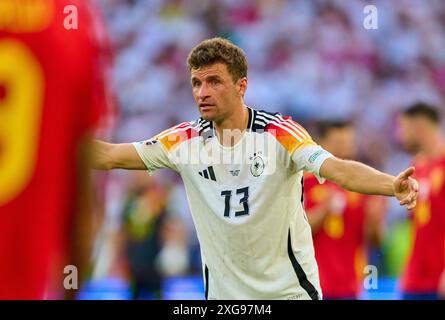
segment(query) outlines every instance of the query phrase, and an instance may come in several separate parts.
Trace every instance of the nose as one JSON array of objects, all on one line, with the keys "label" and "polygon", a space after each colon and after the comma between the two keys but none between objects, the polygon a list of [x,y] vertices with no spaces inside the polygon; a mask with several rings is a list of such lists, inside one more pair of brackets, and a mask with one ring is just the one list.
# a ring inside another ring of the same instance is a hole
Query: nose
[{"label": "nose", "polygon": [[203,101],[207,98],[210,97],[210,94],[208,86],[205,82],[199,87],[198,92],[198,98],[202,101]]}]

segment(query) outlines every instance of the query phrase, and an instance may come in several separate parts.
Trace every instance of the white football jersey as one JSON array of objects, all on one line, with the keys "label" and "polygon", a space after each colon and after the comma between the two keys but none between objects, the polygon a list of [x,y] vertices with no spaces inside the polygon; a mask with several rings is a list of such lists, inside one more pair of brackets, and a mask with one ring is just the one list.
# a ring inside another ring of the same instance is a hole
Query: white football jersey
[{"label": "white football jersey", "polygon": [[167,167],[179,172],[183,180],[201,248],[206,299],[322,299],[312,240],[311,230],[303,206],[303,170],[313,173],[323,183],[318,171],[325,160],[332,156],[313,141],[305,129],[288,117],[249,108],[249,124],[240,141],[232,147],[224,147],[220,143],[211,122],[202,119],[192,122],[185,122],[163,132],[151,139],[133,144],[149,172]]}]

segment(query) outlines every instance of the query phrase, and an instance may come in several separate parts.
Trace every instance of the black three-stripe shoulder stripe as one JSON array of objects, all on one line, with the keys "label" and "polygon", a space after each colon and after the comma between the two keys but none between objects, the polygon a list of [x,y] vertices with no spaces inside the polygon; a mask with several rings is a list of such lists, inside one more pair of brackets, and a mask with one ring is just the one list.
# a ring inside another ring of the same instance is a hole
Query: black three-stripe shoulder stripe
[{"label": "black three-stripe shoulder stripe", "polygon": [[308,294],[312,300],[320,300],[319,295],[317,291],[310,281],[308,280],[306,275],[303,269],[299,263],[298,262],[293,252],[291,241],[291,235],[290,230],[289,228],[288,239],[288,254],[295,272],[300,283],[300,284]]},{"label": "black three-stripe shoulder stripe", "polygon": [[268,124],[278,119],[275,114],[274,114],[267,112],[260,110],[262,111],[255,111],[254,127],[253,131],[258,131],[265,130]]},{"label": "black three-stripe shoulder stripe", "polygon": [[201,132],[208,130],[206,129],[210,128],[211,124],[210,122],[205,120],[201,118],[198,122],[199,126],[199,133],[203,133]]},{"label": "black three-stripe shoulder stripe", "polygon": [[199,135],[203,137],[205,139],[209,138],[213,136],[213,123],[202,118],[201,117],[198,121],[199,125]]}]

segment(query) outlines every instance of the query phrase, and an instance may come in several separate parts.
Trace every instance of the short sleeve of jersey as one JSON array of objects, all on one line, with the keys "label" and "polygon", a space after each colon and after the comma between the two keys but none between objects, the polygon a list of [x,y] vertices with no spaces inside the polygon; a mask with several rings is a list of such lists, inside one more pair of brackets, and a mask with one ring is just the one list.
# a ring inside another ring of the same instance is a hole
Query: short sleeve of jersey
[{"label": "short sleeve of jersey", "polygon": [[280,115],[276,115],[276,119],[267,126],[266,130],[274,135],[277,140],[284,148],[291,157],[291,161],[295,164],[297,171],[304,170],[315,175],[320,183],[326,181],[320,175],[319,171],[321,166],[325,160],[333,156],[313,141],[308,132],[290,117],[284,117]]},{"label": "short sleeve of jersey", "polygon": [[141,159],[144,163],[150,175],[152,175],[157,169],[166,168],[170,168],[176,171],[178,171],[174,162],[172,158],[168,153],[168,152],[158,140],[154,139],[144,141],[136,142],[132,143],[135,148]]},{"label": "short sleeve of jersey", "polygon": [[314,174],[320,183],[324,183],[325,179],[320,176],[320,170],[321,166],[325,160],[333,156],[332,154],[325,150],[314,142],[309,138],[310,140],[299,148],[296,149],[292,155],[292,160],[297,164],[297,170],[304,170],[313,174]]},{"label": "short sleeve of jersey", "polygon": [[146,141],[134,142],[133,145],[147,168],[148,172],[151,174],[156,170],[162,168],[169,168],[179,172],[179,160],[175,155],[175,151],[181,144],[197,134],[192,128],[189,122],[184,122],[167,130]]}]

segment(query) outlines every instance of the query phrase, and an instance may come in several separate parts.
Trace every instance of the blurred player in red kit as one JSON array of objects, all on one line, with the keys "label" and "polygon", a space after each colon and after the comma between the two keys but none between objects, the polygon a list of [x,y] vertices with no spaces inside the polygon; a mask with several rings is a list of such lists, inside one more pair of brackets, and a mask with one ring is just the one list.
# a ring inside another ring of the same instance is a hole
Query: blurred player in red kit
[{"label": "blurred player in red kit", "polygon": [[88,173],[88,139],[106,108],[102,52],[97,30],[95,12],[87,0],[2,0],[0,4],[0,243],[0,299],[34,299],[72,297],[72,293],[63,290],[64,266],[73,264],[78,268],[79,284],[86,274],[89,255],[91,223],[91,180]]},{"label": "blurred player in red kit", "polygon": [[399,134],[402,144],[407,151],[415,155],[414,162],[416,169],[415,176],[418,180],[420,186],[417,206],[414,210],[412,216],[412,237],[411,250],[401,283],[404,299],[432,299],[445,298],[445,140],[441,134],[440,125],[440,116],[436,108],[424,103],[417,103],[404,110],[399,119]]},{"label": "blurred player in red kit", "polygon": [[[366,247],[367,240],[375,245],[379,245],[383,236],[383,218],[386,200],[382,197],[372,197],[348,191],[328,181],[323,184],[319,184],[315,176],[307,174],[304,179],[304,195],[306,211],[313,235],[315,254],[319,270],[321,288],[325,299],[357,299],[363,286],[361,282],[367,260],[366,256],[367,252]],[[346,159],[353,159],[355,151],[355,132],[351,123],[343,121],[319,122],[319,142],[322,147],[338,157]]]}]

